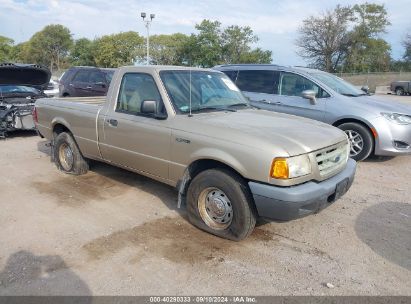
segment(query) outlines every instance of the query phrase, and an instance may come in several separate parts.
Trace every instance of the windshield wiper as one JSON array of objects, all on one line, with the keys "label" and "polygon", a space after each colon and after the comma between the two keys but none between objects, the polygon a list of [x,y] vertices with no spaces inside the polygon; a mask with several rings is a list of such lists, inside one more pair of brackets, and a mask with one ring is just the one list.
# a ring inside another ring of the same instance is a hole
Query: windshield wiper
[{"label": "windshield wiper", "polygon": [[207,107],[202,107],[196,108],[191,110],[191,112],[198,112],[210,110],[223,111],[237,112],[236,111],[235,109],[231,109],[228,107],[221,107],[209,106]]},{"label": "windshield wiper", "polygon": [[247,103],[234,103],[236,104],[232,104],[228,105],[228,107],[243,106],[249,107],[251,105]]}]

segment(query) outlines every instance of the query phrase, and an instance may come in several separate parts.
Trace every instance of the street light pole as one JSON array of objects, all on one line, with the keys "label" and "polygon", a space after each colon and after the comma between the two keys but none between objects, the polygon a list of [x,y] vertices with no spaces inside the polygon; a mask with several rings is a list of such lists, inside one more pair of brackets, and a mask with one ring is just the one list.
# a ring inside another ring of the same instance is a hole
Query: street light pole
[{"label": "street light pole", "polygon": [[155,14],[150,14],[150,20],[145,20],[146,16],[146,13],[144,12],[142,12],[141,15],[142,18],[146,28],[147,32],[147,38],[146,36],[147,46],[147,65],[151,64],[150,63],[149,50],[149,45],[150,27],[152,22],[155,17]]}]

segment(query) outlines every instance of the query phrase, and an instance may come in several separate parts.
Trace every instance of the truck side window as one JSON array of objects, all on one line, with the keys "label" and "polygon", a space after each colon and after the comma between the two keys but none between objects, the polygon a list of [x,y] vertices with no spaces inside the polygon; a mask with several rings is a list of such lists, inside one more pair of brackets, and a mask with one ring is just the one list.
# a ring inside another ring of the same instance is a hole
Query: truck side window
[{"label": "truck side window", "polygon": [[159,112],[165,113],[164,105],[163,105],[160,94],[153,78],[151,75],[142,73],[126,73],[123,77],[120,88],[117,104],[116,111],[128,113],[133,114],[137,114],[141,113],[141,105],[144,100],[153,100],[158,102],[159,106]]},{"label": "truck side window", "polygon": [[329,97],[329,94],[320,87],[313,82],[297,74],[285,72],[281,74],[281,81],[279,91],[279,95],[288,96],[302,96],[302,92],[306,90],[312,90],[316,92],[316,98],[322,98]]},{"label": "truck side window", "polygon": [[240,90],[248,92],[262,93],[271,94],[277,94],[278,88],[279,78],[279,74],[277,71],[267,70],[240,70],[237,79],[236,83]]}]

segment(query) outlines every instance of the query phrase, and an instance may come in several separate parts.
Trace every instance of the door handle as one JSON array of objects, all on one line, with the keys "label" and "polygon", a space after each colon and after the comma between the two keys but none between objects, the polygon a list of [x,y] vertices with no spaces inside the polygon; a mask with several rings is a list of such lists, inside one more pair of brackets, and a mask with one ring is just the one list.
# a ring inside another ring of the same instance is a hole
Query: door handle
[{"label": "door handle", "polygon": [[283,103],[279,101],[275,101],[277,102],[272,102],[272,104],[278,105],[282,105]]},{"label": "door handle", "polygon": [[92,86],[87,86],[86,89],[92,89]]},{"label": "door handle", "polygon": [[115,119],[108,119],[107,122],[110,126],[117,127],[118,125],[118,121]]}]

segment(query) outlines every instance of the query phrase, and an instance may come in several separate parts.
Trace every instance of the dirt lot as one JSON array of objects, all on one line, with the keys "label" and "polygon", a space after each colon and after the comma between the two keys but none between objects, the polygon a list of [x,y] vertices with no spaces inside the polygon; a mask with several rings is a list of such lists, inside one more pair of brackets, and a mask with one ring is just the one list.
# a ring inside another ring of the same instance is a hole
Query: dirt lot
[{"label": "dirt lot", "polygon": [[[176,209],[177,194],[174,189],[151,180],[104,164],[95,164],[87,175],[75,177],[58,172],[49,157],[46,141],[29,134],[19,133],[4,141],[0,141],[0,163],[2,178],[0,199],[0,295],[30,294],[77,295],[237,295],[411,295],[411,157],[371,160],[359,164],[356,180],[350,192],[340,200],[319,214],[287,223],[261,222],[249,239],[238,244],[217,238],[197,230],[187,223],[184,210]],[[407,102],[411,97],[392,97]],[[327,282],[333,284],[334,288],[325,287]]]}]

